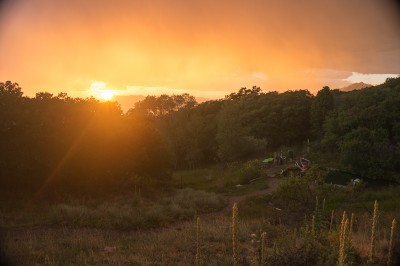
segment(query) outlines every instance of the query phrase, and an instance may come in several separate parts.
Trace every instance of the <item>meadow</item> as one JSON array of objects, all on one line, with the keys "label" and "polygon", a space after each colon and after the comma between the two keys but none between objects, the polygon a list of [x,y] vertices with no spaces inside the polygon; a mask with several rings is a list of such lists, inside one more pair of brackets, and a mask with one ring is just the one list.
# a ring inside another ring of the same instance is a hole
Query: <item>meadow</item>
[{"label": "meadow", "polygon": [[[12,265],[221,265],[235,265],[232,230],[232,211],[228,200],[239,196],[237,222],[237,246],[236,265],[387,265],[390,238],[392,240],[392,266],[398,262],[399,229],[395,229],[391,236],[391,219],[400,220],[400,208],[397,203],[400,199],[400,187],[378,189],[346,187],[338,189],[329,184],[319,182],[314,170],[304,176],[278,175],[274,178],[282,178],[281,185],[272,193],[251,196],[256,191],[265,189],[272,177],[266,177],[238,187],[226,182],[238,182],[243,179],[243,165],[237,164],[224,169],[214,166],[199,170],[189,170],[178,172],[174,175],[174,186],[167,190],[158,192],[156,196],[146,197],[136,192],[111,199],[82,199],[72,198],[49,204],[30,204],[17,209],[11,205],[2,205],[1,213],[2,243],[2,253],[5,263]],[[343,228],[343,210],[347,213],[346,245],[344,261],[340,263],[340,245]],[[374,202],[377,198],[379,205],[375,231],[373,261],[370,257],[372,221],[374,216]],[[237,180],[227,178],[236,175]],[[352,214],[352,230],[349,229]],[[293,193],[301,190],[305,193]]]}]

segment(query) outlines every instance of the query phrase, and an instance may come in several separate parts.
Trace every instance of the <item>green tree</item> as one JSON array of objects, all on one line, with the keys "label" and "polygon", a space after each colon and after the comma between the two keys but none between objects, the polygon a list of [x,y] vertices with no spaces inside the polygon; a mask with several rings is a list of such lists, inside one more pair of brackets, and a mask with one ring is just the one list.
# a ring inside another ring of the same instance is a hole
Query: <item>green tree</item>
[{"label": "green tree", "polygon": [[250,89],[245,88],[247,87],[243,87],[236,93],[232,93],[228,95],[225,96],[225,100],[238,100],[242,99],[246,97],[253,96],[257,96],[261,94],[262,94],[262,89],[261,91],[260,87],[254,86]]},{"label": "green tree", "polygon": [[165,94],[158,96],[148,96],[143,100],[136,103],[134,108],[131,112],[135,111],[136,112],[153,117],[157,117],[164,116],[172,112],[177,111],[181,109],[188,108],[193,108],[197,103],[194,97],[186,93],[179,95],[174,95],[170,96]]},{"label": "green tree", "polygon": [[148,183],[167,182],[171,169],[169,153],[165,141],[153,122],[146,116],[135,114],[123,115],[120,106],[113,102],[100,102],[93,98],[82,99],[69,97],[65,92],[55,96],[50,93],[44,92],[38,93],[34,98],[22,97],[22,90],[15,82],[0,83],[0,189],[3,195],[7,193],[22,193],[26,195],[42,195],[70,193],[79,193],[94,195],[106,192],[117,192],[126,187],[127,182],[133,178],[139,176]]},{"label": "green tree", "polygon": [[361,174],[361,176],[379,178],[383,177],[385,170],[389,167],[392,160],[393,153],[391,152],[390,145],[387,138],[387,132],[381,129],[375,130],[370,130],[366,128],[360,127],[346,134],[343,139],[339,144],[340,160],[341,165],[348,170]]},{"label": "green tree", "polygon": [[332,93],[329,87],[325,86],[323,89],[319,90],[311,105],[310,116],[313,135],[317,137],[322,137],[323,133],[322,127],[326,117],[334,108],[334,98]]},{"label": "green tree", "polygon": [[166,116],[158,120],[156,124],[167,141],[171,152],[175,168],[184,167],[192,167],[216,161],[217,157],[217,152],[218,146],[216,141],[217,123],[218,125],[217,117],[222,105],[222,101],[208,101],[198,105],[194,108],[189,108],[181,109]]},{"label": "green tree", "polygon": [[377,86],[371,87],[356,91],[352,91],[336,95],[337,107],[326,116],[324,126],[324,136],[321,142],[322,148],[340,158],[338,166],[349,170],[359,174],[365,177],[399,180],[400,175],[399,173],[400,169],[398,127],[400,120],[400,77],[389,81]]}]

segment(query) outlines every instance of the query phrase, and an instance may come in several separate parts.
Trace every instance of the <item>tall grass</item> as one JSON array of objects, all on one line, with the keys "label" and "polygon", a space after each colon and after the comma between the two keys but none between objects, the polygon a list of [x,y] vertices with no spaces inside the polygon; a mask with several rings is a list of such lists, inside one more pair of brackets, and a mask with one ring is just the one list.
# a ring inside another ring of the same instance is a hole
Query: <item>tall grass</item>
[{"label": "tall grass", "polygon": [[233,261],[234,265],[239,265],[239,260],[238,241],[238,208],[236,203],[234,203],[232,210],[232,237],[233,257]]},{"label": "tall grass", "polygon": [[147,200],[138,196],[134,196],[130,199],[126,198],[113,202],[104,202],[99,204],[89,205],[60,204],[54,205],[44,215],[48,222],[55,225],[69,225],[96,228],[110,228],[128,230],[135,229],[152,228],[166,225],[177,220],[186,220],[194,218],[196,214],[206,213],[218,210],[225,206],[225,202],[223,198],[214,193],[202,191],[198,191],[188,188],[177,191],[175,195],[161,198],[156,201]]},{"label": "tall grass", "polygon": [[265,266],[266,264],[266,255],[265,251],[266,247],[266,232],[263,232],[261,235],[261,262],[261,266]]},{"label": "tall grass", "polygon": [[378,204],[377,200],[375,200],[374,205],[374,211],[372,220],[371,233],[370,249],[369,256],[369,263],[371,263],[372,264],[374,260],[375,250],[375,240],[376,229],[378,221]]},{"label": "tall grass", "polygon": [[339,252],[338,265],[341,266],[345,265],[346,259],[347,253],[346,255],[347,248],[346,250],[347,245],[346,245],[348,226],[349,222],[345,211],[343,213],[341,227],[340,233],[339,248]]},{"label": "tall grass", "polygon": [[198,266],[200,265],[200,251],[199,234],[199,230],[200,230],[199,228],[200,224],[199,226],[200,219],[201,218],[197,217],[196,222],[196,250],[195,265]]},{"label": "tall grass", "polygon": [[[214,211],[224,206],[224,202],[218,195],[190,189],[182,189],[156,200],[149,200],[137,196],[116,201],[98,203],[74,202],[53,205],[50,213],[43,214],[43,224],[36,227],[26,227],[22,230],[17,228],[12,228],[7,231],[4,243],[6,253],[16,258],[16,265],[50,264],[55,265],[122,265],[126,264],[143,265],[190,265],[195,261],[195,265],[251,265],[261,263],[272,265],[364,265],[370,260],[370,232],[374,231],[375,251],[374,262],[381,264],[387,260],[388,265],[397,263],[395,237],[396,224],[393,220],[387,254],[386,252],[387,239],[383,240],[377,220],[378,206],[376,202],[372,224],[361,217],[367,217],[368,213],[354,215],[355,206],[354,202],[347,202],[338,208],[332,208],[331,198],[327,197],[326,210],[332,209],[331,215],[323,212],[325,202],[312,196],[302,194],[309,203],[305,219],[306,231],[298,224],[279,220],[292,210],[284,205],[276,205],[275,196],[255,197],[254,206],[245,201],[240,202],[239,207],[241,212],[240,225],[238,221],[238,204],[233,207],[231,216],[218,213],[202,216],[200,214]],[[263,211],[257,216],[248,216],[250,206],[252,211],[260,207]],[[279,219],[271,215],[275,206],[282,208]],[[261,233],[261,244],[249,236],[255,233]],[[352,214],[349,220],[345,211],[341,217],[339,208],[348,210]],[[293,214],[286,217],[301,220],[303,216]],[[384,210],[383,206],[391,206],[387,200],[386,205],[379,203],[380,211]],[[314,214],[312,224],[309,218]],[[286,193],[294,197],[296,193]],[[196,218],[199,213],[201,220]],[[294,203],[298,198],[292,198]],[[268,241],[264,240],[268,234]]]},{"label": "tall grass", "polygon": [[393,246],[393,242],[394,234],[396,226],[396,219],[393,219],[391,227],[390,240],[389,242],[388,255],[387,265],[390,266],[392,265]]},{"label": "tall grass", "polygon": [[353,225],[354,223],[354,213],[352,213],[351,216],[350,223],[349,234],[348,238],[349,246],[351,246],[352,240]]},{"label": "tall grass", "polygon": [[329,233],[332,229],[333,222],[334,216],[334,210],[332,210],[331,213],[330,223],[329,228]]},{"label": "tall grass", "polygon": [[311,233],[314,238],[315,236],[316,231],[315,226],[315,215],[313,215],[312,218],[312,222]]},{"label": "tall grass", "polygon": [[[316,231],[315,238],[311,238],[309,233],[281,225],[273,225],[268,221],[259,219],[238,221],[238,210],[237,205],[232,210],[232,217],[220,216],[205,216],[208,222],[200,224],[203,218],[176,224],[167,228],[131,231],[103,230],[65,227],[43,228],[33,228],[26,230],[15,229],[9,233],[5,242],[6,252],[15,258],[16,265],[43,264],[47,262],[53,265],[67,264],[76,265],[132,264],[137,265],[189,265],[193,263],[207,265],[233,265],[258,263],[272,265],[336,265],[364,265],[368,257],[357,258],[356,250],[349,250],[349,244],[351,221],[345,216],[342,232],[333,231],[329,232],[327,228]],[[261,243],[253,242],[251,235],[255,232],[261,232]],[[392,221],[391,244],[393,248],[395,226]],[[336,236],[341,234],[339,257]],[[230,249],[230,240],[235,249]],[[389,257],[393,256],[393,252],[389,250]],[[268,234],[268,246],[265,239]],[[353,225],[353,230],[360,227]],[[241,253],[239,258],[239,241]],[[389,261],[389,265],[396,262]],[[335,250],[330,248],[335,245]]]}]

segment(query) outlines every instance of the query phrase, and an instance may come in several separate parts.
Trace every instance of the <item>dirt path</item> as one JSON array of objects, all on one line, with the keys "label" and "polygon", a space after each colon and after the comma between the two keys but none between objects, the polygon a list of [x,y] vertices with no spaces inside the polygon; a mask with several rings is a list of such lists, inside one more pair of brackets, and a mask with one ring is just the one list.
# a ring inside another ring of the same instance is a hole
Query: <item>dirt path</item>
[{"label": "dirt path", "polygon": [[269,193],[273,193],[277,190],[279,186],[284,180],[282,177],[276,177],[281,173],[282,169],[284,169],[295,166],[294,163],[288,163],[283,165],[272,167],[267,169],[266,172],[267,177],[265,182],[267,188],[260,190],[250,192],[246,194],[235,196],[228,196],[228,203],[226,207],[220,211],[207,214],[204,216],[213,216],[227,214],[231,212],[233,207],[234,203],[238,203],[248,198],[256,196],[264,195]]},{"label": "dirt path", "polygon": [[224,213],[230,213],[234,204],[234,203],[238,203],[248,198],[256,196],[264,195],[266,194],[275,192],[283,180],[284,179],[280,178],[273,177],[271,178],[267,178],[266,183],[268,187],[268,188],[261,190],[255,191],[242,195],[229,197],[228,201],[228,205],[221,211],[219,212]]}]

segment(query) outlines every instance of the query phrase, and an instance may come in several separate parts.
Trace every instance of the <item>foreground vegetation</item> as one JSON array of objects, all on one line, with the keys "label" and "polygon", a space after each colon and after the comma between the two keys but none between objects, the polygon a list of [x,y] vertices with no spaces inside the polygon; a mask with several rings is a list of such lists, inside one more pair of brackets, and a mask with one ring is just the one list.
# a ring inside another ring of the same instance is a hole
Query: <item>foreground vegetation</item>
[{"label": "foreground vegetation", "polygon": [[[400,78],[394,78],[381,85],[354,92],[342,92],[325,87],[314,97],[307,90],[263,93],[257,86],[250,89],[243,88],[221,100],[198,104],[188,94],[145,98],[124,115],[116,103],[39,93],[34,98],[24,97],[18,83],[0,83],[0,252],[1,264],[24,265],[191,265],[395,265],[400,262],[399,233],[392,219],[400,221],[400,158]],[[314,162],[311,168],[293,170],[294,161],[305,155]],[[347,175],[341,185],[325,182],[332,170]],[[274,157],[276,151],[285,164],[264,162],[266,157]],[[235,216],[231,217],[230,207],[235,202]]]},{"label": "foreground vegetation", "polygon": [[[187,188],[161,196],[159,200],[155,201],[134,195],[109,202],[78,201],[35,208],[31,207],[22,210],[2,209],[2,233],[3,252],[11,263],[18,265],[27,265],[33,262],[48,265],[87,265],[110,264],[155,265],[190,265],[196,263],[196,253],[201,265],[232,265],[234,260],[232,248],[232,222],[231,213],[220,211],[226,203],[216,194],[197,191]],[[237,241],[239,265],[260,265],[262,255],[268,265],[336,265],[339,260],[340,234],[343,210],[347,212],[349,221],[354,213],[351,237],[351,245],[346,251],[346,264],[363,265],[369,263],[372,219],[374,215],[374,200],[379,198],[379,214],[376,221],[373,265],[386,265],[388,257],[391,225],[393,218],[400,221],[400,208],[397,203],[400,199],[400,187],[395,187],[378,190],[370,189],[354,190],[352,186],[345,188],[337,189],[328,184],[315,182],[318,178],[313,173],[302,177],[287,177],[276,193],[248,198],[238,204]],[[400,236],[398,228],[393,235],[393,265],[398,262]],[[264,231],[265,242],[264,251],[261,255],[261,236]],[[198,243],[196,236],[196,217],[200,217],[198,226],[199,234]],[[292,193],[295,191],[304,191],[304,193]]]},{"label": "foreground vegetation", "polygon": [[[69,265],[74,264],[87,265],[110,264],[167,265],[189,265],[194,264],[196,251],[196,228],[194,222],[184,222],[169,228],[122,233],[118,230],[104,230],[84,228],[62,227],[34,227],[27,230],[15,229],[11,230],[3,237],[4,251],[13,263],[19,265],[27,265],[32,262],[41,264],[54,265]],[[266,220],[239,220],[238,231],[238,252],[241,265],[258,265],[260,261],[260,237],[262,232],[266,232],[265,260],[272,265],[336,265],[339,255],[340,214],[335,219],[335,225],[332,231],[318,229],[314,235],[311,230],[311,222],[306,226],[298,228],[293,228],[278,224],[271,224]],[[232,265],[232,244],[231,219],[227,217],[200,219],[200,257],[201,265]],[[364,265],[368,262],[371,225],[364,227],[361,216],[354,225],[352,237],[352,247],[347,255],[346,261],[358,265]],[[390,226],[380,222],[375,244],[375,265],[385,265],[388,257],[388,250]],[[396,245],[394,254],[398,254],[399,250]],[[394,266],[399,259],[394,257]],[[396,241],[400,240],[397,235]]]}]

